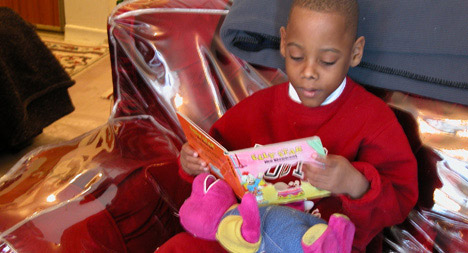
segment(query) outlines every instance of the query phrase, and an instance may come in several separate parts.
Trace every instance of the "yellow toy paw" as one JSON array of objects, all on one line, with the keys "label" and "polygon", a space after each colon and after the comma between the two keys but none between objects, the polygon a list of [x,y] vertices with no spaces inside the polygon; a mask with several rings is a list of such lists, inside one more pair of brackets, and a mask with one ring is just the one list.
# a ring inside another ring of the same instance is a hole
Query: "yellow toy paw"
[{"label": "yellow toy paw", "polygon": [[235,215],[225,217],[220,223],[216,235],[216,237],[222,246],[231,252],[256,252],[259,248],[261,239],[256,243],[249,243],[242,237],[241,230],[243,220],[241,216]]},{"label": "yellow toy paw", "polygon": [[317,224],[308,229],[302,238],[302,241],[306,246],[310,246],[311,245],[325,232],[328,227],[328,225],[326,224],[321,223]]},{"label": "yellow toy paw", "polygon": [[350,220],[349,217],[343,214],[339,213],[335,213],[333,214],[332,215],[332,216],[344,218],[348,220]]}]

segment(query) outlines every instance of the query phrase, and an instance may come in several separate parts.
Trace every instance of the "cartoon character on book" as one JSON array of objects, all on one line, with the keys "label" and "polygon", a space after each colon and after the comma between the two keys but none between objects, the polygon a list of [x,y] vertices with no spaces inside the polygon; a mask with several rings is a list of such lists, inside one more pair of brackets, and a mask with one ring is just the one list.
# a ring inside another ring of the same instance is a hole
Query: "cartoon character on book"
[{"label": "cartoon character on book", "polygon": [[208,240],[216,240],[230,252],[350,252],[352,245],[355,229],[354,224],[345,216],[341,214],[333,214],[327,224],[324,220],[304,212],[283,206],[272,205],[259,207],[255,198],[252,194],[246,193],[239,204],[235,195],[230,187],[224,180],[218,179],[206,172],[197,176],[193,182],[191,195],[184,203],[180,209],[180,221],[186,230],[196,236]]},{"label": "cartoon character on book", "polygon": [[262,188],[266,186],[266,182],[263,179],[263,173],[258,173],[260,174],[256,177],[245,171],[245,172],[242,173],[241,183],[244,188],[255,196],[258,202],[262,202],[263,200],[263,195]]},{"label": "cartoon character on book", "polygon": [[277,192],[279,198],[284,198],[286,199],[294,197],[298,197],[305,194],[301,186],[301,181],[303,178],[302,166],[303,162],[299,162],[294,164],[281,164],[273,167],[266,171],[265,175],[263,177],[266,182],[272,184]]}]

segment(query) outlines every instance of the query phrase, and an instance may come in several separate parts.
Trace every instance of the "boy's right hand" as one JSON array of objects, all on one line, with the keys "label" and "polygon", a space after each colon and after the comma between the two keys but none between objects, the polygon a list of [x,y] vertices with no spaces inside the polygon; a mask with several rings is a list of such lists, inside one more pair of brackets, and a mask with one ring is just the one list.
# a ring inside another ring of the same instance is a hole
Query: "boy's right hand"
[{"label": "boy's right hand", "polygon": [[192,175],[196,175],[207,172],[209,171],[207,165],[207,164],[204,160],[200,158],[197,152],[187,143],[185,143],[182,147],[180,155],[180,161],[182,168],[187,174]]}]

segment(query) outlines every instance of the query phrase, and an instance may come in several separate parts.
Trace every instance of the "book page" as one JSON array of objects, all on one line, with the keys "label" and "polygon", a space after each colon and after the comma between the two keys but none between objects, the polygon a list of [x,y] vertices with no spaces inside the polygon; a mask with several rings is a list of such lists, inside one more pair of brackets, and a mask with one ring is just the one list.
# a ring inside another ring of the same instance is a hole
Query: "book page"
[{"label": "book page", "polygon": [[257,147],[233,151],[228,153],[238,178],[245,190],[252,193],[256,196],[258,204],[285,203],[308,199],[323,197],[329,195],[329,191],[324,191],[312,186],[307,182],[303,181],[304,175],[302,168],[304,162],[314,162],[317,156],[326,154],[319,137],[313,137],[260,146],[256,145]]}]

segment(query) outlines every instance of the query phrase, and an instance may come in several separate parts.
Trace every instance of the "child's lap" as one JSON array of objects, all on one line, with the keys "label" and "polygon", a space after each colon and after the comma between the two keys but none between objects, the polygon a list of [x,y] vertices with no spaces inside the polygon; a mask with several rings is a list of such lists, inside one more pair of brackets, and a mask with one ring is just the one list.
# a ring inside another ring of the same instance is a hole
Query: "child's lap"
[{"label": "child's lap", "polygon": [[159,247],[156,251],[158,253],[170,252],[171,253],[201,252],[206,253],[221,253],[227,251],[216,241],[210,241],[195,237],[190,234],[186,232],[181,233],[177,234],[171,238],[165,243]]}]

